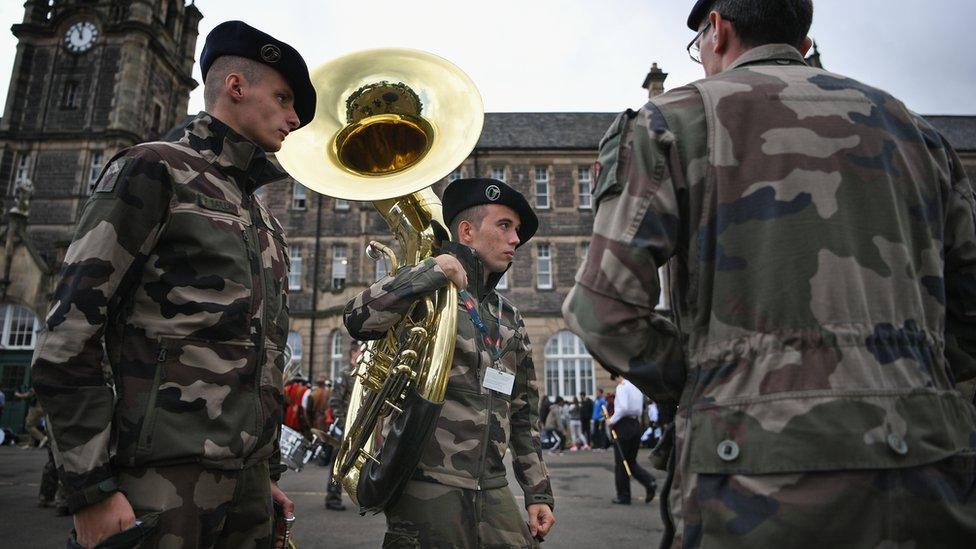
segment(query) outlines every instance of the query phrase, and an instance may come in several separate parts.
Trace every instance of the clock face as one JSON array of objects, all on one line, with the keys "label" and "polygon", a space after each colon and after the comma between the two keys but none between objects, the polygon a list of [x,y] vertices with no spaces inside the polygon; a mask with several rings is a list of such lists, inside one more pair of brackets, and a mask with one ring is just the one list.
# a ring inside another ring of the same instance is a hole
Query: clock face
[{"label": "clock face", "polygon": [[71,25],[66,32],[64,40],[66,49],[71,52],[76,53],[82,53],[88,51],[95,43],[98,36],[98,29],[96,25],[90,21],[80,21]]}]

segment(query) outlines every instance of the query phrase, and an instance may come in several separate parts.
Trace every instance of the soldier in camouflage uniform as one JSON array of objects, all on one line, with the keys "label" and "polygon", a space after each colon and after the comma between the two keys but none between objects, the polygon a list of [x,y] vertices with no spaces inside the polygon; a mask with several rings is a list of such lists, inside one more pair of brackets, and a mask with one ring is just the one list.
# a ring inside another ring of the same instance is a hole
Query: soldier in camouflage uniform
[{"label": "soldier in camouflage uniform", "polygon": [[[132,524],[135,516],[158,516],[158,526],[145,544],[152,547],[270,547],[272,498],[289,511],[294,507],[274,483],[281,471],[278,444],[282,414],[282,370],[289,323],[285,297],[289,258],[281,225],[253,193],[259,186],[287,177],[264,153],[278,150],[287,132],[311,121],[315,99],[303,60],[293,48],[241,22],[219,24],[208,37],[201,59],[208,113],[198,114],[175,140],[140,144],[117,154],[102,173],[78,223],[32,365],[36,390],[49,414],[55,456],[81,546],[88,547]],[[103,341],[114,380],[114,390],[102,376]]]},{"label": "soldier in camouflage uniform", "polygon": [[[510,265],[516,248],[534,235],[539,222],[522,195],[502,182],[488,179],[459,179],[444,190],[444,214],[456,241],[442,246],[441,255],[407,267],[374,283],[346,306],[344,322],[352,336],[365,340],[377,339],[404,316],[416,300],[452,282],[469,293],[468,307],[478,313],[483,333],[460,298],[454,359],[443,409],[413,477],[397,502],[386,510],[388,530],[383,547],[396,548],[518,548],[538,546],[533,536],[546,534],[554,522],[551,510],[553,501],[548,472],[542,459],[538,412],[538,388],[530,345],[522,317],[512,303],[494,291],[494,286]],[[530,524],[526,524],[507,485],[503,456],[511,449],[515,476],[521,486]]]},{"label": "soldier in camouflage uniform", "polygon": [[[339,373],[338,379],[334,380],[333,389],[329,401],[329,405],[333,414],[333,432],[339,433],[340,440],[344,434],[346,415],[352,392],[353,381],[352,376],[361,353],[361,347],[356,341],[350,347],[349,354],[350,364]],[[327,493],[325,499],[325,508],[329,510],[342,511],[347,510],[342,500],[342,488],[340,482],[333,482],[332,473],[332,462],[328,468],[326,480],[327,484]],[[337,452],[333,452],[330,461],[334,461]]]},{"label": "soldier in camouflage uniform", "polygon": [[[612,125],[601,143],[595,196],[598,206],[589,254],[563,307],[566,321],[603,365],[624,375],[659,403],[678,406],[664,517],[669,524],[663,547],[970,547],[976,527],[976,412],[954,385],[976,375],[976,235],[973,190],[953,149],[928,123],[885,92],[803,63],[813,6],[809,0],[699,0],[689,20],[708,78],[655,97],[638,112],[626,111]],[[655,267],[670,262],[677,325],[654,312],[661,288]]]}]

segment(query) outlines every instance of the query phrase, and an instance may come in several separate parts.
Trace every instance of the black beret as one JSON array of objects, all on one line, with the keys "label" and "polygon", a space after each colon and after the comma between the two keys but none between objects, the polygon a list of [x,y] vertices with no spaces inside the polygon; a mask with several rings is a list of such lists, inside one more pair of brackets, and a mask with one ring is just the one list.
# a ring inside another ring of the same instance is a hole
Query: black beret
[{"label": "black beret", "polygon": [[458,214],[468,208],[484,204],[498,204],[510,207],[519,215],[521,224],[517,232],[520,242],[519,246],[525,244],[537,231],[539,223],[536,215],[523,195],[502,181],[488,178],[466,178],[454,180],[444,191],[442,200],[444,220],[450,226]]},{"label": "black beret", "polygon": [[229,55],[243,57],[263,63],[278,71],[291,86],[295,99],[295,110],[300,120],[300,127],[306,125],[313,119],[316,106],[316,93],[311,83],[307,66],[301,55],[291,46],[241,21],[227,21],[216,26],[208,35],[200,59],[201,68],[204,81],[211,66],[218,57]]},{"label": "black beret", "polygon": [[699,27],[703,19],[706,18],[716,0],[697,0],[688,18],[687,25],[692,31],[699,32]]}]

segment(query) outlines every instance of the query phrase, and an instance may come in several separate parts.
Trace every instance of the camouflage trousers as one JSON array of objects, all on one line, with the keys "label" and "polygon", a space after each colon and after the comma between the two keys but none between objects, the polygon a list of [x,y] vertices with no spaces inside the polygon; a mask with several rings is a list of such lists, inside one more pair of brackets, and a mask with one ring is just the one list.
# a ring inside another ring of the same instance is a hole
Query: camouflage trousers
[{"label": "camouflage trousers", "polygon": [[243,470],[227,471],[206,468],[193,464],[137,469],[120,469],[117,474],[120,488],[131,504],[137,518],[148,513],[159,513],[159,522],[151,537],[143,543],[141,547],[166,548],[237,548],[271,547],[273,515],[268,465],[264,463]]},{"label": "camouflage trousers", "polygon": [[44,415],[43,409],[40,405],[36,405],[29,408],[25,420],[25,427],[30,435],[33,443],[37,445],[45,438],[45,432],[39,428],[39,424]]},{"label": "camouflage trousers", "polygon": [[387,530],[383,545],[383,549],[481,549],[538,548],[538,543],[533,540],[528,528],[523,511],[519,509],[508,487],[477,491],[458,488],[422,481],[410,481],[396,504],[386,510]]},{"label": "camouflage trousers", "polygon": [[724,547],[831,548],[964,548],[973,547],[976,531],[976,455],[962,454],[933,464],[897,469],[862,471],[836,471],[819,473],[755,475],[751,476],[704,474],[694,475],[697,485],[686,502],[683,535],[674,539],[670,546],[675,548]]}]

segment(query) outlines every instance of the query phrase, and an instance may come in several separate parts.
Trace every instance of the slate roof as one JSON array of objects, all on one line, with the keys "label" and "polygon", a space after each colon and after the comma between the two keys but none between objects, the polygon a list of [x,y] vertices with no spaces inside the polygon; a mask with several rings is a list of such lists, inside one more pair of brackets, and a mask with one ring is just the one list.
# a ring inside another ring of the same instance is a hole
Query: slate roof
[{"label": "slate roof", "polygon": [[[483,150],[596,150],[602,137],[617,113],[514,113],[486,113],[484,128],[477,148]],[[924,117],[938,129],[958,151],[976,152],[976,116],[953,116],[935,115]]]},{"label": "slate roof", "polygon": [[930,122],[950,143],[957,151],[976,152],[976,116],[927,115],[923,117]]},{"label": "slate roof", "polygon": [[574,150],[596,150],[602,137],[613,120],[617,113],[486,113],[484,127],[477,148],[483,150],[517,149]]}]

